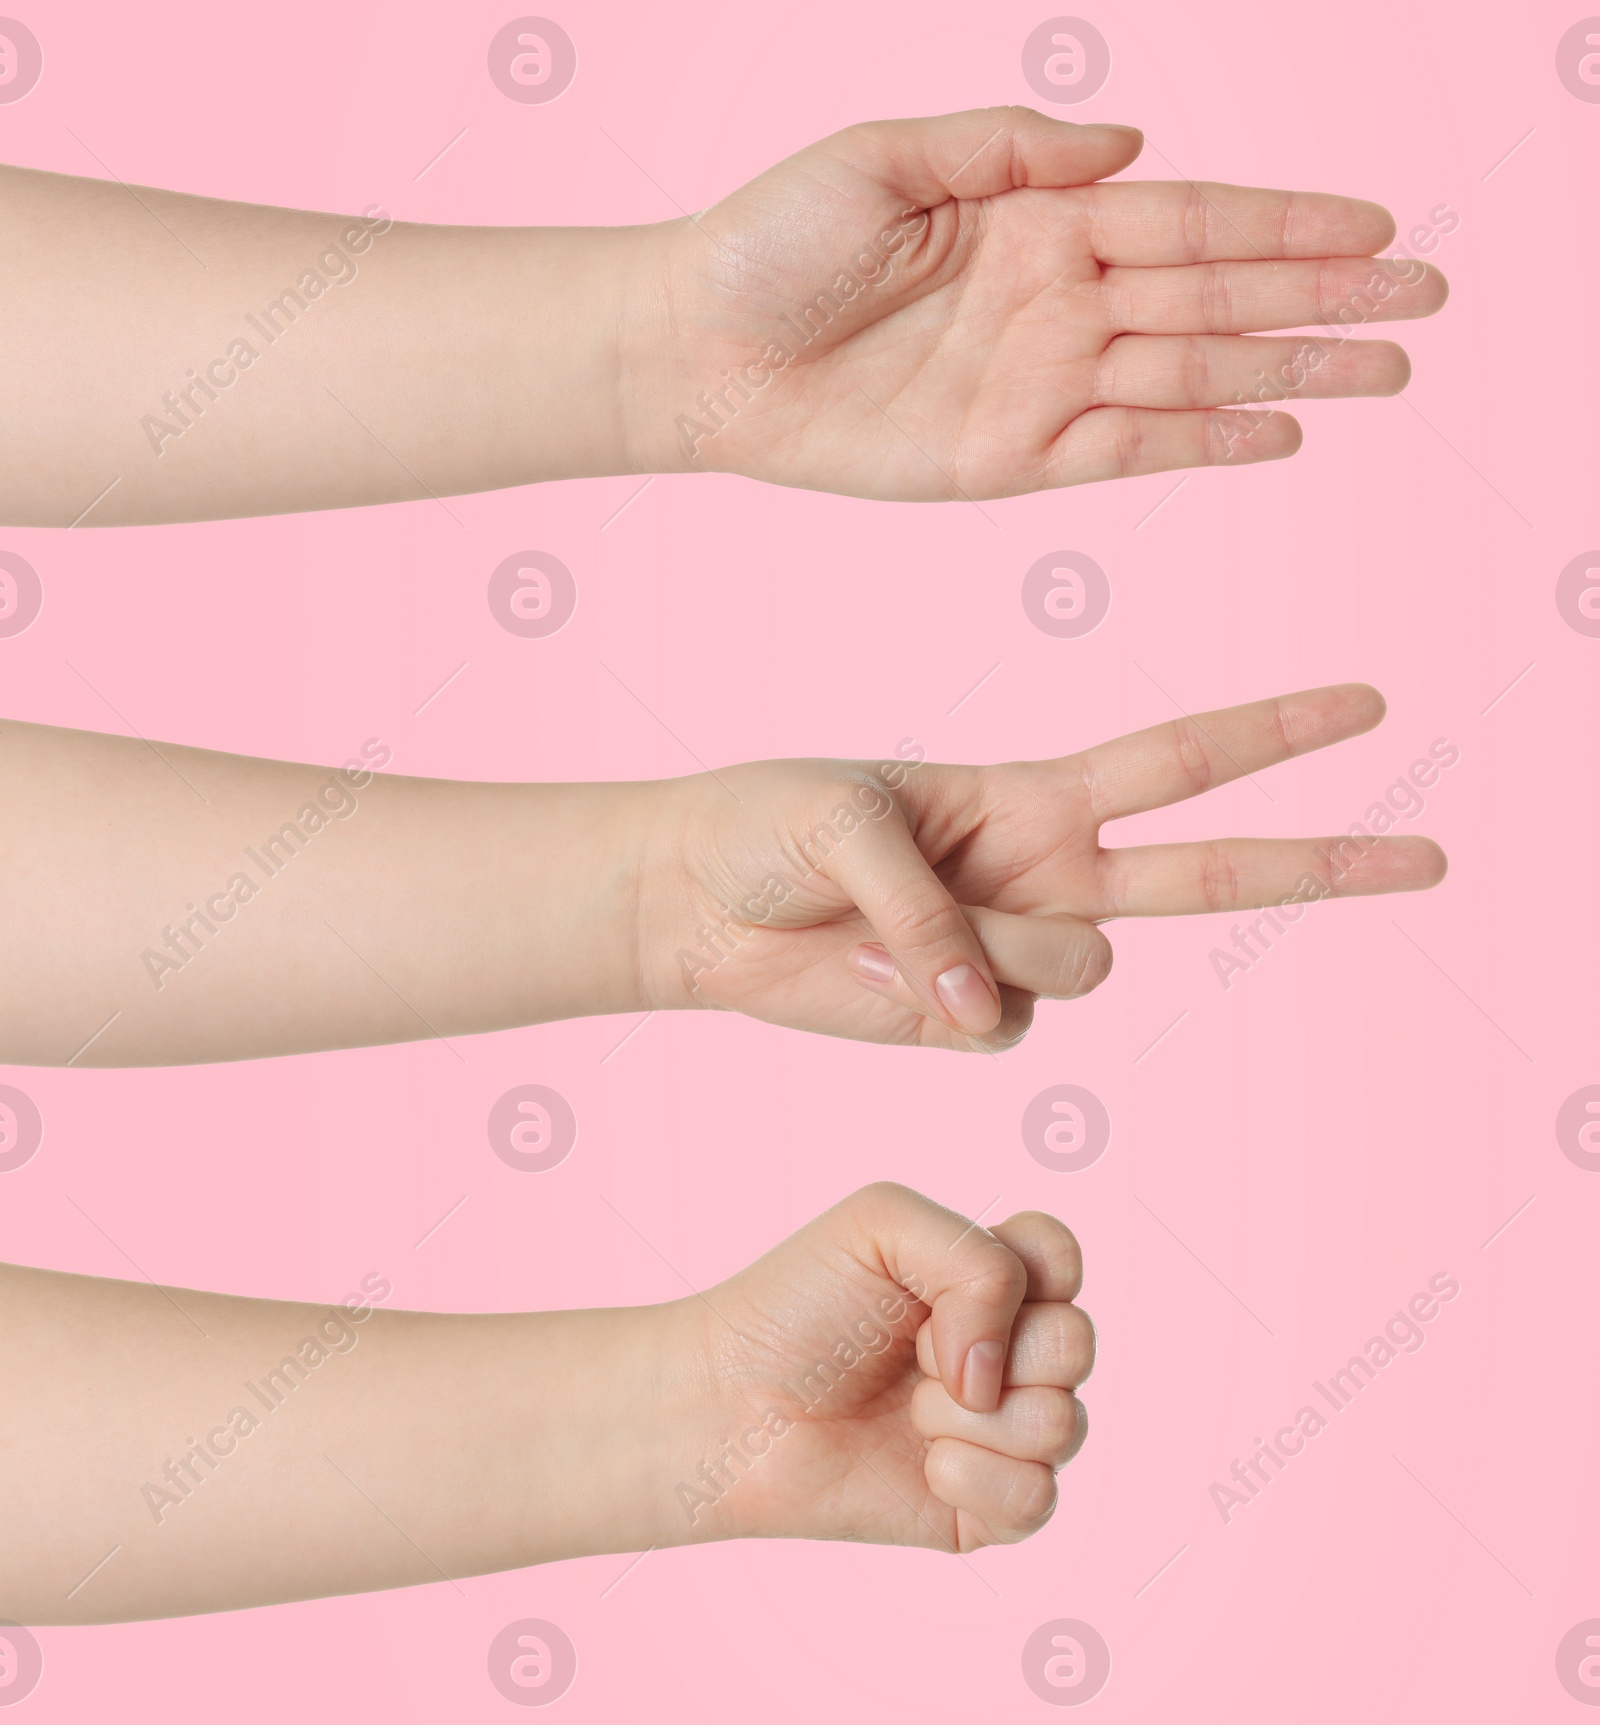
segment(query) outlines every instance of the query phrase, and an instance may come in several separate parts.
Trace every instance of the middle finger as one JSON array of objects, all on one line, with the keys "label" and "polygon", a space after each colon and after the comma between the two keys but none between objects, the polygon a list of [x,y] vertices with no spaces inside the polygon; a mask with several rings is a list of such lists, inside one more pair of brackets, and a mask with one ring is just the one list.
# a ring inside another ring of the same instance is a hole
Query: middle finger
[{"label": "middle finger", "polygon": [[1225,262],[1170,267],[1105,269],[1101,282],[1102,302],[1116,332],[1167,335],[1200,333],[1233,334],[1308,326],[1358,327],[1368,322],[1418,318],[1434,314],[1443,304],[1449,291],[1442,272],[1414,260],[1335,259]]}]

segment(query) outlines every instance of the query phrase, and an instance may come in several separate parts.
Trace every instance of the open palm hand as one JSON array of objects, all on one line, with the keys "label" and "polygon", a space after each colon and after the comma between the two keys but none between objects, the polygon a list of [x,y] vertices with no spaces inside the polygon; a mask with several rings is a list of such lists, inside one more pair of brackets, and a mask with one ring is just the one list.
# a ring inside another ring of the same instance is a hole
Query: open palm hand
[{"label": "open palm hand", "polygon": [[[1346,331],[1372,321],[1430,316],[1447,292],[1440,272],[1413,259],[1377,260],[1396,229],[1382,207],[1352,198],[1179,181],[1101,183],[1133,162],[1144,139],[1127,126],[1073,126],[1019,107],[854,126],[797,153],[699,216],[666,228],[662,299],[677,357],[656,410],[675,423],[680,465],[734,471],[777,483],[890,500],[975,500],[1167,469],[1282,458],[1300,446],[1299,425],[1275,406],[1298,397],[1396,394],[1410,375],[1405,353],[1391,342],[1343,340]],[[1313,325],[1336,331],[1313,338],[1253,335]]]}]

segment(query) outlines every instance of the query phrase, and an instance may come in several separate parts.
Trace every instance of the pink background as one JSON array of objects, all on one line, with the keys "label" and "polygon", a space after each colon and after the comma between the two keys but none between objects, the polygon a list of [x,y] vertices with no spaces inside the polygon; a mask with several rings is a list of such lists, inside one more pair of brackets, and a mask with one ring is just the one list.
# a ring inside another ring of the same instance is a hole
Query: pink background
[{"label": "pink background", "polygon": [[[1094,1429],[1043,1535],[960,1563],[922,1552],[772,1543],[696,1549],[601,1559],[390,1594],[157,1624],[39,1632],[47,1668],[22,1718],[513,1718],[486,1676],[487,1644],[514,1617],[554,1619],[579,1648],[566,1719],[1048,1718],[1020,1674],[1022,1643],[1048,1618],[1087,1618],[1113,1648],[1100,1720],[1581,1717],[1554,1677],[1556,1642],[1599,1608],[1593,1319],[1600,1180],[1559,1153],[1555,1110],[1600,1069],[1581,971],[1596,958],[1596,641],[1566,626],[1553,600],[1560,567],[1600,540],[1595,508],[1594,151],[1600,116],[1557,81],[1555,43],[1582,12],[1540,0],[1504,12],[1391,5],[1369,29],[1318,8],[1083,0],[1115,56],[1106,89],[1071,115],[1138,122],[1151,142],[1134,172],[1346,191],[1386,201],[1406,229],[1446,202],[1462,219],[1433,255],[1454,284],[1443,316],[1402,332],[1416,366],[1406,401],[1308,404],[1305,451],[1290,463],[1194,476],[1151,517],[1172,475],[975,507],[884,506],[712,478],[658,478],[606,527],[637,479],[548,487],[438,504],[162,529],[0,534],[41,572],[44,613],[0,650],[5,712],[68,726],[123,729],[68,660],[146,736],[329,762],[379,735],[404,773],[557,779],[681,774],[696,763],[599,665],[601,658],[709,764],[781,754],[879,755],[913,736],[936,757],[981,760],[1055,753],[1189,710],[1357,676],[1386,690],[1388,722],[1357,742],[1114,831],[1114,839],[1342,829],[1440,736],[1462,750],[1420,820],[1454,865],[1433,895],[1318,907],[1225,992],[1206,957],[1228,927],[1206,919],[1114,929],[1116,973],[1088,1002],[1045,1008],[1029,1042],[999,1062],[855,1047],[718,1016],[622,1020],[548,1026],[465,1042],[465,1065],[436,1043],[179,1072],[4,1070],[44,1111],[43,1150],[0,1183],[0,1257],[255,1295],[331,1300],[377,1269],[410,1307],[501,1309],[659,1301],[722,1277],[858,1184],[892,1176],[971,1213],[1049,1207],[1084,1240],[1102,1361],[1087,1395]],[[0,114],[3,159],[243,199],[445,222],[633,223],[703,206],[779,157],[851,120],[1033,99],[1018,51],[1049,6],[900,0],[620,6],[548,0],[578,46],[577,81],[551,106],[517,106],[490,83],[484,51],[515,5],[64,6],[25,0],[46,64],[38,89]],[[1440,1270],[1463,1292],[1284,1475],[1224,1526],[1206,1490]],[[556,1171],[520,1175],[491,1155],[483,1124],[495,1098],[524,1081],[555,1086],[578,1111],[579,1145]],[[1051,1173],[1026,1155],[1017,1125],[1028,1100],[1052,1083],[1087,1085],[1112,1112],[1112,1147],[1085,1173]],[[504,633],[484,603],[489,571],[523,546],[560,556],[580,589],[573,622],[544,641]],[[1055,548],[1085,551],[1111,575],[1111,615],[1082,640],[1049,639],[1022,612],[1022,573]]]}]

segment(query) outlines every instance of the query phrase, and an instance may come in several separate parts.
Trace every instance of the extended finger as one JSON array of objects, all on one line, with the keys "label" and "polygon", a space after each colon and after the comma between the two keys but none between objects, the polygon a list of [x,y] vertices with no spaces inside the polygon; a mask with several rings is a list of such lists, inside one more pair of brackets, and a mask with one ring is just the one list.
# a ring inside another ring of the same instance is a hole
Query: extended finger
[{"label": "extended finger", "polygon": [[1347,837],[1288,840],[1238,839],[1115,849],[1104,852],[1098,872],[1101,903],[1096,914],[1109,917],[1198,914],[1430,888],[1442,880],[1448,867],[1443,851],[1432,840],[1419,836]]},{"label": "extended finger", "polygon": [[1370,322],[1420,318],[1436,313],[1447,299],[1448,286],[1438,269],[1411,259],[1328,258],[1311,261],[1236,261],[1141,269],[1109,268],[1101,276],[1102,301],[1114,330],[1159,335],[1195,333],[1234,334],[1315,325],[1352,329]]},{"label": "extended finger", "polygon": [[1385,711],[1382,695],[1365,684],[1344,684],[1301,692],[1181,718],[1098,745],[1059,763],[1065,772],[1082,778],[1096,821],[1106,821],[1167,805],[1373,728]]},{"label": "extended finger", "polygon": [[1080,195],[1092,214],[1092,250],[1102,264],[1145,267],[1229,260],[1359,258],[1378,253],[1395,239],[1394,217],[1381,205],[1345,196],[1244,187],[1208,182],[1132,181],[1086,188]]},{"label": "extended finger", "polygon": [[1284,411],[1226,410],[1160,410],[1102,405],[1077,414],[1056,438],[1045,457],[1044,485],[1062,486],[1200,466],[1237,466],[1285,458],[1297,452],[1303,439],[1297,420]]},{"label": "extended finger", "polygon": [[806,153],[830,157],[870,177],[915,203],[928,208],[950,198],[977,199],[1024,187],[1066,187],[1083,185],[1120,171],[1139,154],[1144,137],[1136,128],[1106,123],[1083,125],[1049,117],[1022,106],[963,111],[948,115],[861,123],[830,137]]},{"label": "extended finger", "polygon": [[1327,344],[1308,337],[1182,336],[1122,335],[1111,342],[1102,355],[1095,378],[1095,398],[1098,404],[1159,409],[1224,407],[1242,403],[1269,409],[1290,399],[1393,395],[1405,387],[1411,372],[1404,350],[1391,341],[1355,340]]}]

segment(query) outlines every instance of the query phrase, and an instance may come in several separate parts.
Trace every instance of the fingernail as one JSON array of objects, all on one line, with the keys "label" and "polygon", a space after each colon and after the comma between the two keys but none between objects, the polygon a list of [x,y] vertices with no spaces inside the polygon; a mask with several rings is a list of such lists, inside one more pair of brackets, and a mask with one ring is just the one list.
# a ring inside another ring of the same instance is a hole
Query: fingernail
[{"label": "fingernail", "polygon": [[851,966],[858,975],[864,979],[883,984],[892,984],[896,976],[896,966],[888,951],[881,946],[868,944],[855,947],[850,956]]},{"label": "fingernail", "polygon": [[985,1340],[973,1344],[968,1351],[962,1374],[962,1401],[971,1409],[978,1411],[991,1411],[998,1407],[1002,1383],[1005,1348],[1001,1341]]},{"label": "fingernail", "polygon": [[941,1002],[959,1026],[970,1034],[982,1034],[994,1028],[999,1016],[996,998],[975,968],[967,963],[946,971],[936,979],[935,987]]}]

